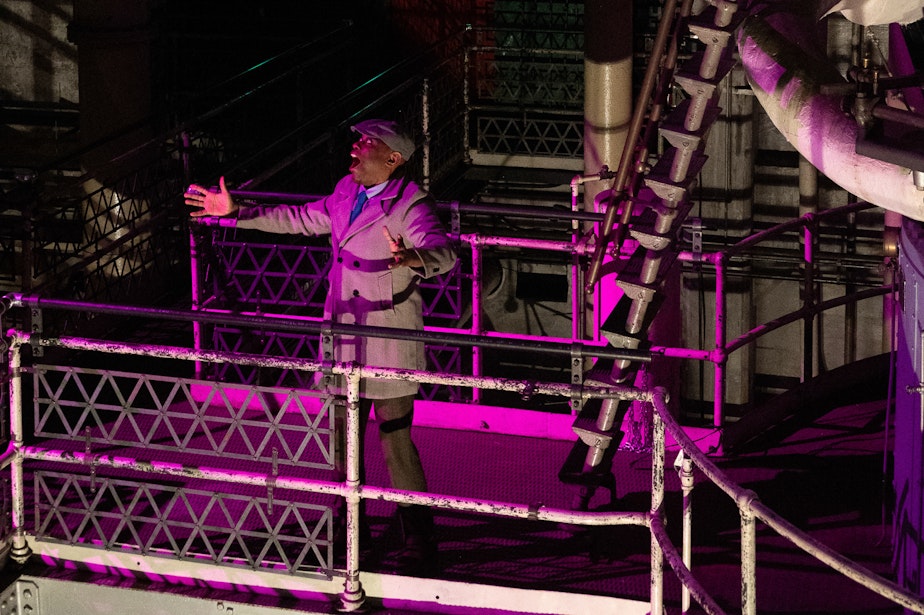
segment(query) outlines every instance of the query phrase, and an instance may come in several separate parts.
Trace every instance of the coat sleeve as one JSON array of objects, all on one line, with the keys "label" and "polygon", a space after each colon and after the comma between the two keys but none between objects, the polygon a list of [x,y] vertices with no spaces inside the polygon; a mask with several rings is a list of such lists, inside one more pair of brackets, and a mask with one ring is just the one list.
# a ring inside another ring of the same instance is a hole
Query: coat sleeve
[{"label": "coat sleeve", "polygon": [[331,233],[331,219],[328,209],[329,196],[321,200],[298,205],[282,205],[268,206],[262,205],[241,207],[238,213],[236,228],[253,229],[272,233],[291,234],[300,234],[309,236],[326,235]]},{"label": "coat sleeve", "polygon": [[434,210],[430,198],[426,198],[415,201],[405,212],[404,227],[405,231],[403,235],[406,246],[415,250],[424,266],[412,269],[421,277],[428,278],[450,272],[456,264],[457,256],[455,248],[439,220]]}]

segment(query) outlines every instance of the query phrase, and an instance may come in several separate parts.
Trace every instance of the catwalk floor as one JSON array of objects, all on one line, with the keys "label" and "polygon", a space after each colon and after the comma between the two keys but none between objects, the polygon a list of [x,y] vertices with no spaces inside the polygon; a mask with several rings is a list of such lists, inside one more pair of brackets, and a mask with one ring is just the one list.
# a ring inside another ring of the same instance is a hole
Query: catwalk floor
[{"label": "catwalk floor", "polygon": [[[812,536],[878,574],[891,576],[891,523],[887,509],[888,491],[883,472],[883,451],[889,446],[885,403],[880,401],[839,407],[804,424],[763,450],[714,459],[735,482],[756,492],[762,501]],[[630,527],[601,528],[579,531],[544,522],[499,519],[473,514],[439,512],[436,517],[440,561],[427,575],[432,578],[516,588],[612,596],[645,602],[649,595],[649,538],[646,530]],[[575,489],[558,481],[558,472],[572,445],[567,441],[415,426],[414,432],[433,492],[507,502],[568,508]],[[903,611],[806,555],[759,524],[757,600],[759,614],[897,614]],[[694,570],[721,606],[731,612],[740,612],[739,556],[739,520],[733,503],[706,482],[698,479],[694,497]],[[602,491],[590,505],[642,512],[649,508],[650,454],[620,450],[614,461],[618,497],[611,503]],[[375,501],[368,503],[373,547],[365,553],[362,569],[389,575],[394,571],[391,553],[399,535],[392,516],[394,505]],[[366,444],[370,485],[385,485],[387,479],[373,428]],[[667,479],[669,518],[680,519],[679,477],[669,470]],[[665,596],[669,614],[679,612],[680,586],[668,570]],[[28,574],[62,575],[32,562]],[[407,612],[383,607],[372,612],[392,613]],[[672,521],[671,533],[677,534],[679,524]]]},{"label": "catwalk floor", "polygon": [[[889,577],[891,568],[891,523],[884,507],[883,454],[887,436],[885,403],[876,402],[838,408],[804,426],[766,451],[715,459],[735,482],[756,492],[762,501],[812,536],[877,573]],[[437,517],[441,552],[435,576],[473,582],[649,599],[649,540],[647,531],[626,527],[596,529],[575,533],[551,524],[521,521],[501,521],[476,516],[441,513]],[[555,478],[570,445],[565,442],[420,428],[415,432],[429,474],[431,489],[439,493],[568,507],[574,488],[563,485]],[[898,613],[902,610],[807,556],[767,528],[758,526],[758,613],[876,614]],[[738,514],[728,498],[700,480],[694,494],[693,522],[696,553],[692,567],[724,609],[740,613],[740,551]],[[619,452],[614,461],[618,498],[612,505],[621,510],[647,510],[649,502],[650,457],[647,453]],[[680,517],[679,477],[668,473],[668,503],[674,520]],[[373,531],[386,543],[392,531],[385,515],[375,521]],[[675,613],[680,589],[668,571],[667,595]],[[603,500],[591,506],[610,505]],[[387,569],[387,554],[381,564]]]}]

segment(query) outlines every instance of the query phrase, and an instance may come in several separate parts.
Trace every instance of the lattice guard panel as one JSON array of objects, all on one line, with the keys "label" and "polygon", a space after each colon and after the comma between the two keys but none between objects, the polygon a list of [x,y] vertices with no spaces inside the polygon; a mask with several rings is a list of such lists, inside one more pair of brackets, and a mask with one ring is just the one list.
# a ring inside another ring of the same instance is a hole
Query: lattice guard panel
[{"label": "lattice guard panel", "polygon": [[37,437],[66,438],[72,447],[91,449],[103,446],[139,447],[146,451],[166,451],[236,460],[327,470],[335,468],[335,399],[315,391],[249,386],[155,375],[37,364],[34,368],[34,432]]},{"label": "lattice guard panel", "polygon": [[121,478],[37,470],[34,474],[34,534],[39,539],[92,548],[176,559],[206,561],[221,565],[315,577],[330,577],[333,573],[331,502],[322,503],[323,496],[280,490],[270,498],[258,488],[233,487],[237,493],[221,493],[204,481],[198,481],[200,488],[178,483],[157,482],[146,479]]}]

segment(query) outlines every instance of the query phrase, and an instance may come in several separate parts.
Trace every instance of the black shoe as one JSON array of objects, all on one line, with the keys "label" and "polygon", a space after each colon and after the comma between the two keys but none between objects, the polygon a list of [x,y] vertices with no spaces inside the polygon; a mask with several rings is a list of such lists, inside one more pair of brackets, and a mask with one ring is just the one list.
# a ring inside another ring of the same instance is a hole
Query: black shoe
[{"label": "black shoe", "polygon": [[433,537],[433,518],[431,510],[423,506],[416,505],[404,507],[399,505],[397,513],[400,524],[403,544],[393,555],[398,572],[411,576],[428,576],[434,574],[438,559],[436,543]]},{"label": "black shoe", "polygon": [[431,538],[425,538],[421,536],[410,536],[405,539],[404,545],[395,552],[394,557],[396,571],[403,575],[423,577],[434,576],[438,563],[438,552],[435,541]]}]

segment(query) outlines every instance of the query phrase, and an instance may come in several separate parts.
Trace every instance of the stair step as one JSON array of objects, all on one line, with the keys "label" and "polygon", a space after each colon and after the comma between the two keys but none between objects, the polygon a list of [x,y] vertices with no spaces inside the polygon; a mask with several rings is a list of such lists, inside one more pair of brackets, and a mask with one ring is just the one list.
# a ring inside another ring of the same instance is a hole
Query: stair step
[{"label": "stair step", "polygon": [[672,250],[661,250],[658,268],[652,281],[646,283],[644,279],[650,278],[649,272],[646,267],[646,261],[650,256],[649,251],[641,245],[628,259],[619,262],[620,266],[616,272],[617,282],[622,288],[623,284],[650,289],[654,292],[658,290],[664,277],[677,258],[676,252]]},{"label": "stair step", "polygon": [[[617,303],[613,310],[600,328],[602,334],[609,340],[611,335],[639,338],[638,348],[643,350],[648,348],[646,332],[664,299],[663,293],[656,293],[646,313],[646,317],[642,324],[642,328],[636,333],[630,332],[626,327],[626,323],[631,313],[633,300],[624,295]],[[613,340],[618,342],[621,338],[617,337]]]},{"label": "stair step", "polygon": [[659,201],[651,204],[653,206],[632,219],[630,226],[630,235],[638,241],[645,249],[661,251],[668,248],[676,235],[677,230],[682,226],[689,212],[692,208],[692,201],[683,201],[674,209],[664,207]]},{"label": "stair step", "polygon": [[688,193],[696,183],[696,178],[709,157],[696,151],[691,157],[686,176],[679,180],[672,179],[670,175],[673,162],[671,153],[661,157],[654,167],[645,178],[645,184],[659,197],[663,200],[668,207],[675,207],[682,201],[686,199]]}]

